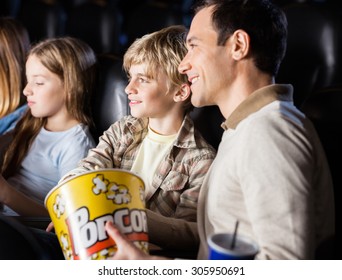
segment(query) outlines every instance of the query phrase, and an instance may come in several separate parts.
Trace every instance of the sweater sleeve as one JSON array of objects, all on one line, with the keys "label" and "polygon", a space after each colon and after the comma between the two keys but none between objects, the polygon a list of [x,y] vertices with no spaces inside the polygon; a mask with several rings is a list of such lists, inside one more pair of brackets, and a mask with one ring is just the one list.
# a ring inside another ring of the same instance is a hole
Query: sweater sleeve
[{"label": "sweater sleeve", "polygon": [[163,249],[177,251],[190,251],[196,253],[198,249],[199,243],[199,239],[197,227],[197,222],[189,222],[182,219],[178,219],[174,218],[166,217],[147,209],[147,218],[148,230],[150,242],[163,248]]}]

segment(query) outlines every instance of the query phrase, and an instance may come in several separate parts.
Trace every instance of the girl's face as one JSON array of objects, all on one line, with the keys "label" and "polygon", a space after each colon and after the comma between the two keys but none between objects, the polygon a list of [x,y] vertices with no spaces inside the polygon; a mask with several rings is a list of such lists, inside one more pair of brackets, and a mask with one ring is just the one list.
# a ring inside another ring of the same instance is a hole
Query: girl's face
[{"label": "girl's face", "polygon": [[65,97],[64,86],[60,78],[43,66],[39,59],[34,55],[30,55],[26,63],[26,70],[27,84],[23,91],[24,94],[27,98],[27,102],[33,116],[39,118],[54,118],[59,116],[65,114],[66,110],[65,105]]},{"label": "girl's face", "polygon": [[146,64],[141,64],[139,65],[132,65],[129,71],[130,76],[130,80],[125,90],[128,95],[129,103],[131,111],[131,115],[138,118],[143,117],[156,118],[161,119],[168,115],[170,111],[175,105],[173,98],[173,92],[168,92],[168,78],[162,70],[156,79],[152,79],[146,76]]}]

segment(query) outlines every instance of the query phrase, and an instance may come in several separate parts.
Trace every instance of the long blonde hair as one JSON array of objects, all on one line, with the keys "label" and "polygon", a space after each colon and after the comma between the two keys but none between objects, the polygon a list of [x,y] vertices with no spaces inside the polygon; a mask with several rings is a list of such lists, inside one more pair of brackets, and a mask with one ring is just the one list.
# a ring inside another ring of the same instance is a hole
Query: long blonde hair
[{"label": "long blonde hair", "polygon": [[[96,56],[92,49],[84,42],[78,39],[69,37],[62,38],[55,38],[44,40],[33,47],[29,52],[28,56],[34,55],[50,71],[55,74],[62,80],[66,94],[66,107],[68,111],[76,120],[89,126],[91,131],[95,130],[91,114],[91,109],[90,104],[94,88],[94,84],[96,63]],[[2,167],[3,176],[6,178],[14,174],[18,169],[30,146],[42,127],[46,124],[46,118],[35,118],[29,109],[16,125],[14,132],[14,137],[4,157],[4,163]]]},{"label": "long blonde hair", "polygon": [[30,43],[28,32],[24,26],[18,21],[9,17],[0,18],[0,118],[1,118],[14,111],[17,107],[23,103],[24,99],[22,93],[25,83],[25,62],[26,54],[29,49]]}]

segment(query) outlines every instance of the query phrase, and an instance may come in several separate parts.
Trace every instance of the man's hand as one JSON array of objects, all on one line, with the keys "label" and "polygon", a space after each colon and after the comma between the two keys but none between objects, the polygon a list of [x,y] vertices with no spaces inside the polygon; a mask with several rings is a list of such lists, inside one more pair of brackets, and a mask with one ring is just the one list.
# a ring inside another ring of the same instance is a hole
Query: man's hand
[{"label": "man's hand", "polygon": [[162,259],[164,258],[153,256],[152,256],[144,252],[139,249],[132,243],[126,238],[112,222],[108,221],[105,227],[107,232],[109,236],[113,239],[117,246],[117,251],[113,257],[110,259],[119,260],[147,260]]}]

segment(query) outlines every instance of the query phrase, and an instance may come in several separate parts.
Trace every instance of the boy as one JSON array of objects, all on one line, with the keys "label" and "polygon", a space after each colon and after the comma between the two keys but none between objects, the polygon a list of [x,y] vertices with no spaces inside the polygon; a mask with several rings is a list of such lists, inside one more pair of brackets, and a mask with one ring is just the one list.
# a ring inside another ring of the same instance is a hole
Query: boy
[{"label": "boy", "polygon": [[143,178],[145,185],[145,194],[150,242],[166,249],[186,251],[196,251],[199,243],[196,220],[198,195],[203,179],[209,168],[215,156],[215,151],[204,139],[194,127],[193,123],[188,114],[192,107],[190,100],[191,91],[186,76],[179,73],[177,69],[186,52],[184,37],[187,31],[184,26],[172,26],[144,36],[133,43],[124,55],[124,67],[129,77],[129,83],[125,90],[128,96],[131,113],[112,125],[101,137],[97,147],[90,150],[88,156],[80,162],[78,167],[65,175],[61,181],[78,174],[99,168],[120,168],[133,171]]}]

